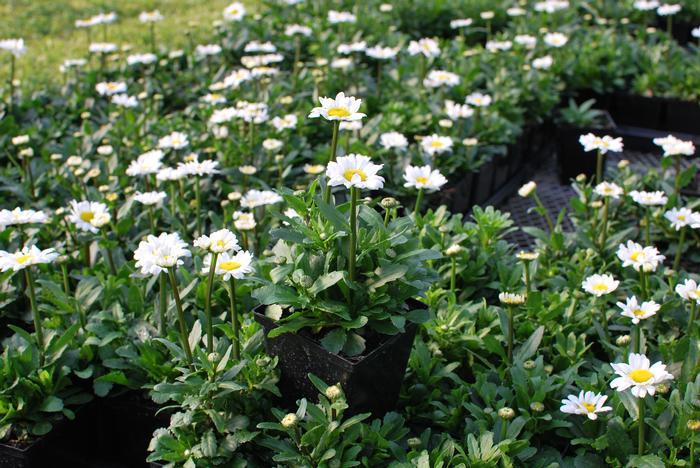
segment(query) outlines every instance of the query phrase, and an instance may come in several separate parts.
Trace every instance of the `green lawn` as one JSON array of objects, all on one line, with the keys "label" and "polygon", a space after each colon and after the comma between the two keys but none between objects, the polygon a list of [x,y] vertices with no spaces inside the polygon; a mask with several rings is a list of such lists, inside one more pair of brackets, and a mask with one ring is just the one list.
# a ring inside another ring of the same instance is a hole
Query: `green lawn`
[{"label": "green lawn", "polygon": [[[148,27],[137,21],[140,11],[159,9],[166,19],[156,25],[158,42],[172,48],[182,47],[187,41],[186,32],[190,31],[195,41],[204,41],[210,33],[212,21],[222,18],[222,9],[234,0],[5,0],[0,3],[0,16],[6,19],[0,23],[0,38],[24,38],[28,48],[27,52],[18,62],[17,76],[25,89],[34,89],[60,82],[59,65],[67,58],[78,58],[86,56],[87,36],[85,29],[76,29],[74,23],[76,19],[84,19],[101,12],[116,11],[120,18],[107,28],[107,41],[132,45],[132,52],[148,52]],[[92,28],[93,41],[102,40],[102,26]],[[7,65],[0,64],[0,80],[4,80],[7,75]]]}]

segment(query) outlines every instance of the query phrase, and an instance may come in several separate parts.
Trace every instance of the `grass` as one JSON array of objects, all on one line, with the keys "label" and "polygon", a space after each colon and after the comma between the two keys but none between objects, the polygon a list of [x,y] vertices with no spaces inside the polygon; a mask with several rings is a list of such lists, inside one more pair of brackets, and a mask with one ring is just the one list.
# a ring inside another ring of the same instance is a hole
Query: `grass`
[{"label": "grass", "polygon": [[[203,42],[211,33],[213,20],[222,19],[222,10],[234,0],[9,0],[5,0],[0,3],[0,16],[6,19],[0,23],[0,38],[24,38],[28,51],[17,63],[17,78],[21,80],[23,89],[29,90],[55,86],[61,83],[59,67],[65,59],[85,57],[87,52],[87,32],[83,29],[75,29],[74,20],[87,18],[97,13],[115,11],[119,16],[118,20],[107,28],[107,41],[121,45],[130,44],[130,53],[149,52],[149,28],[138,21],[139,12],[158,9],[166,18],[155,26],[158,44],[169,49],[183,47],[188,40],[185,32],[190,32],[195,43]],[[9,73],[9,59],[4,53],[0,61],[0,80],[4,81]],[[92,28],[92,41],[103,41],[102,26]]]}]

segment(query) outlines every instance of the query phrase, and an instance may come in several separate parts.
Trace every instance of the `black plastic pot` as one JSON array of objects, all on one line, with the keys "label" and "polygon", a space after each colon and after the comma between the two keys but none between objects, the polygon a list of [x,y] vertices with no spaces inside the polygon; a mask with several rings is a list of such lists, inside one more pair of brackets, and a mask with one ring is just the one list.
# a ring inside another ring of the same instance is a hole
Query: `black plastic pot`
[{"label": "black plastic pot", "polygon": [[451,212],[456,213],[464,213],[470,209],[472,205],[471,200],[471,194],[472,186],[475,174],[471,172],[467,172],[464,177],[455,183],[431,195],[429,199],[431,208],[436,208],[442,205],[446,205]]},{"label": "black plastic pot", "polygon": [[[580,174],[584,174],[589,178],[596,174],[596,168],[597,156],[595,152],[585,152],[579,141],[580,136],[588,133],[592,133],[602,137],[604,133],[612,133],[615,129],[615,123],[606,111],[604,114],[607,124],[596,127],[581,128],[579,127],[559,127],[557,134],[557,152],[558,172],[561,183],[567,184]],[[607,158],[603,159],[604,166]]]},{"label": "black plastic pot", "polygon": [[[282,371],[279,386],[282,393],[282,404],[289,409],[295,409],[297,400],[304,398],[310,401],[317,401],[318,391],[307,377],[310,372],[330,385],[339,383],[342,387],[350,407],[347,413],[354,414],[369,412],[378,417],[394,409],[404,376],[408,359],[417,328],[414,323],[407,323],[404,333],[391,336],[366,355],[351,360],[327,351],[316,341],[302,334],[286,333],[271,339],[266,337],[268,332],[276,327],[275,323],[264,315],[264,306],[260,306],[254,310],[255,320],[262,325],[266,333],[265,345],[267,353],[279,358],[278,368]],[[425,308],[425,305],[411,299],[408,304],[412,309]]]},{"label": "black plastic pot", "polygon": [[492,194],[492,190],[495,167],[495,163],[493,159],[491,159],[481,167],[475,175],[475,179],[472,185],[471,200],[473,205],[482,205]]},{"label": "black plastic pot", "polygon": [[667,105],[665,125],[664,129],[670,132],[678,132],[690,134],[700,135],[700,103],[689,101],[684,101],[676,99],[667,99]]},{"label": "black plastic pot", "polygon": [[667,109],[667,100],[653,96],[650,97],[646,96],[623,93],[616,93],[613,97],[613,103],[611,107],[610,113],[616,124],[621,125],[653,129],[663,129],[665,124]]},{"label": "black plastic pot", "polygon": [[45,463],[45,452],[44,448],[46,444],[46,437],[41,437],[25,446],[17,447],[5,444],[0,444],[0,468],[37,468],[41,466]]}]

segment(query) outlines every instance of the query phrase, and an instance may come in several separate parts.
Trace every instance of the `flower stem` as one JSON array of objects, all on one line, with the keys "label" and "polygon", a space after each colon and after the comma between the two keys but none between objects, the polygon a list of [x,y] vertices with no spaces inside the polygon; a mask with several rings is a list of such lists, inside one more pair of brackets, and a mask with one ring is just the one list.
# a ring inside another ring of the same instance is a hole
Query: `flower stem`
[{"label": "flower stem", "polygon": [[207,353],[213,353],[213,323],[211,309],[211,299],[213,287],[215,270],[216,272],[217,258],[218,254],[214,251],[211,255],[205,301],[205,312],[207,324]]},{"label": "flower stem", "polygon": [[680,199],[681,177],[681,158],[678,154],[675,158],[675,170],[676,174],[674,188],[674,192],[676,199],[676,205],[680,205]]},{"label": "flower stem", "polygon": [[545,220],[548,226],[550,234],[554,232],[554,224],[549,214],[548,210],[547,210],[539,197],[535,191],[533,197],[537,205],[540,209]]},{"label": "flower stem", "polygon": [[527,296],[531,290],[530,269],[529,265],[529,261],[524,261],[526,262],[523,262],[524,269],[525,285],[526,289],[525,291]]},{"label": "flower stem", "polygon": [[603,211],[603,220],[601,230],[600,250],[604,250],[607,238],[608,223],[609,209],[609,198],[605,196]]},{"label": "flower stem", "polygon": [[455,294],[456,286],[456,258],[452,256],[451,260],[451,264],[450,285],[450,291],[453,296]]},{"label": "flower stem", "polygon": [[694,299],[691,303],[691,308],[688,326],[688,330],[687,331],[690,336],[693,336],[693,330],[695,325],[695,321],[697,309],[697,303]]},{"label": "flower stem", "polygon": [[647,205],[646,209],[646,213],[645,234],[645,243],[646,245],[650,245],[650,234],[651,214],[651,210]]},{"label": "flower stem", "polygon": [[514,330],[514,314],[512,306],[508,306],[508,337],[507,348],[508,362],[512,367],[513,361],[513,352]]},{"label": "flower stem", "polygon": [[677,271],[679,267],[683,247],[685,239],[686,229],[687,228],[683,227],[681,229],[679,241],[676,254],[674,259],[673,268],[674,271]]},{"label": "flower stem", "polygon": [[196,176],[195,181],[195,185],[196,207],[196,236],[200,236],[202,232],[201,209],[201,197],[200,178]]},{"label": "flower stem", "polygon": [[641,456],[644,454],[645,438],[645,421],[644,423],[645,415],[645,403],[644,398],[638,398],[638,455]]},{"label": "flower stem", "polygon": [[33,279],[29,268],[24,269],[27,287],[35,330],[37,345],[39,352],[39,362],[40,366],[44,365],[45,352],[44,351],[44,341],[42,324],[40,315],[37,306]]},{"label": "flower stem", "polygon": [[[335,161],[336,157],[337,148],[338,142],[338,137],[340,121],[336,120],[333,123],[333,129],[331,147],[331,151],[330,155],[329,162]],[[325,189],[324,196],[324,200],[327,204],[330,199],[331,190],[330,185],[327,184]]]},{"label": "flower stem", "polygon": [[602,182],[603,174],[603,165],[604,157],[602,152],[598,150],[597,154],[596,167],[596,184],[600,184]]},{"label": "flower stem", "polygon": [[646,277],[646,273],[643,268],[640,268],[639,272],[640,276],[640,294],[642,301],[646,300],[647,298]]},{"label": "flower stem", "polygon": [[161,272],[159,278],[159,287],[160,291],[159,304],[160,321],[159,326],[159,333],[161,337],[166,337],[167,333],[167,316],[166,318],[167,310],[167,275],[165,272]]},{"label": "flower stem", "polygon": [[14,88],[15,66],[15,58],[14,54],[10,54],[10,68],[9,91],[9,108],[11,114],[14,110]]},{"label": "flower stem", "polygon": [[634,352],[634,353],[639,354],[641,349],[641,322],[635,326]]},{"label": "flower stem", "polygon": [[240,326],[238,316],[236,297],[236,290],[235,279],[232,275],[229,280],[230,284],[230,288],[229,292],[230,298],[231,316],[234,341],[233,355],[234,359],[240,359]]},{"label": "flower stem", "polygon": [[355,187],[351,187],[351,200],[350,223],[350,238],[348,259],[349,271],[349,277],[351,281],[355,281],[355,260],[357,236],[357,211],[358,189]]},{"label": "flower stem", "polygon": [[421,207],[424,194],[424,190],[422,187],[418,192],[414,209],[414,219],[417,223],[420,216],[420,209]]},{"label": "flower stem", "polygon": [[171,286],[177,309],[179,326],[180,336],[187,361],[191,365],[193,361],[192,352],[189,344],[185,321],[185,317],[175,275],[175,267],[171,267],[168,269]]},{"label": "flower stem", "polygon": [[606,314],[606,310],[605,303],[603,303],[600,308],[601,318],[601,325],[603,328],[606,339],[608,343],[611,343],[611,336],[608,327],[608,322]]}]

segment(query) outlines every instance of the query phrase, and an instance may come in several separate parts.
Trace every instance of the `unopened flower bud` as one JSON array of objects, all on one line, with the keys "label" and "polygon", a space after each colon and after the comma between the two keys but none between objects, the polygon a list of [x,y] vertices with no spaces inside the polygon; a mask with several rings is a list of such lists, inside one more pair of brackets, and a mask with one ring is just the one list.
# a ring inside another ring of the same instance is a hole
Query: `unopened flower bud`
[{"label": "unopened flower bud", "polygon": [[622,335],[617,337],[615,341],[617,346],[625,346],[629,344],[631,340],[630,336],[628,335]]},{"label": "unopened flower bud", "polygon": [[514,418],[515,414],[515,412],[512,408],[508,407],[504,407],[498,410],[498,416],[501,418],[505,420],[509,420]]},{"label": "unopened flower bud", "polygon": [[388,209],[394,208],[399,206],[399,203],[395,198],[391,197],[386,197],[382,199],[380,203],[383,208]]},{"label": "unopened flower bud", "polygon": [[297,415],[293,413],[288,413],[281,421],[281,425],[285,428],[292,428],[297,425],[298,419]]},{"label": "unopened flower bud", "polygon": [[534,412],[539,413],[543,412],[545,408],[543,403],[539,402],[532,402],[530,405],[530,409]]},{"label": "unopened flower bud", "polygon": [[528,360],[523,363],[523,367],[527,370],[531,370],[535,368],[536,366],[536,365],[535,361],[531,360]]},{"label": "unopened flower bud", "polygon": [[329,400],[334,401],[338,399],[342,395],[342,391],[340,387],[338,385],[334,385],[328,387],[325,392],[325,395]]},{"label": "unopened flower bud", "polygon": [[447,248],[446,253],[447,256],[452,257],[458,256],[464,249],[463,247],[458,244],[454,244]]}]

